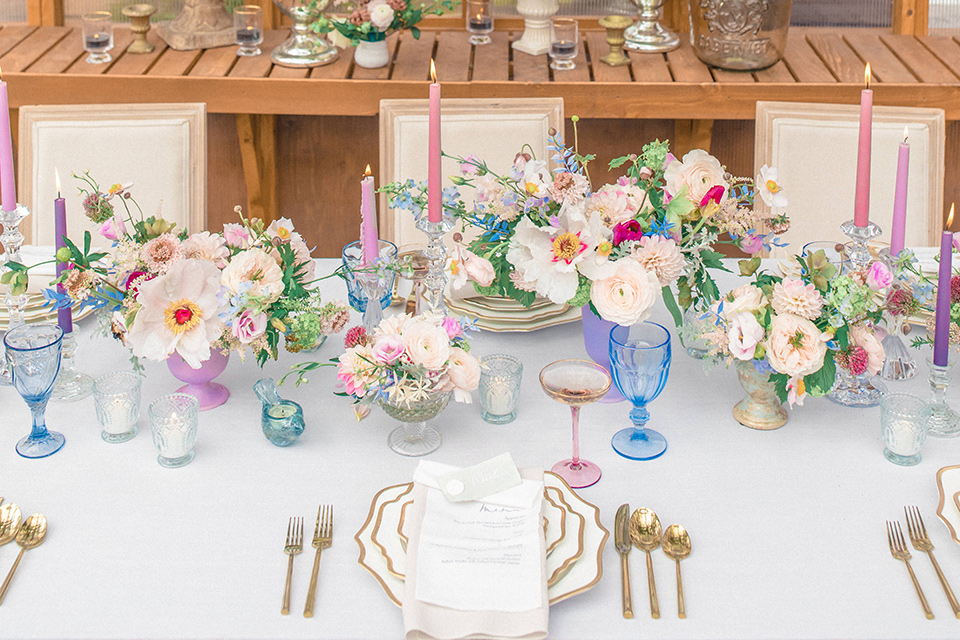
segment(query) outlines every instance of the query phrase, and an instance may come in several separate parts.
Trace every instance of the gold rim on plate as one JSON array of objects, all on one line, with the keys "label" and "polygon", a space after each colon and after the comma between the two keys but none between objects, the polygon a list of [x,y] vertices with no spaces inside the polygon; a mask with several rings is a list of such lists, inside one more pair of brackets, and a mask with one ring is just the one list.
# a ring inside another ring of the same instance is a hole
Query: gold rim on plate
[{"label": "gold rim on plate", "polygon": [[[545,487],[544,490],[544,499],[551,504],[554,508],[560,512],[559,521],[560,536],[546,547],[546,556],[550,556],[558,545],[564,540],[566,529],[566,511],[551,498]],[[545,533],[545,540],[546,538],[546,531]]]},{"label": "gold rim on plate", "polygon": [[390,574],[402,580],[405,579],[405,574],[398,571],[394,565],[394,563],[385,546],[378,539],[378,535],[384,512],[386,507],[397,502],[412,491],[414,483],[410,482],[407,488],[392,499],[382,502],[377,512],[377,517],[371,535],[371,539],[387,562],[387,569]]},{"label": "gold rim on plate", "polygon": [[562,492],[558,487],[550,486],[545,490],[553,490],[567,511],[574,514],[578,519],[577,536],[577,547],[575,552],[570,556],[564,558],[562,563],[554,570],[547,580],[547,584],[548,588],[554,585],[560,580],[567,575],[570,569],[583,553],[584,547],[584,531],[586,524],[586,520],[584,516],[574,511],[564,497]]},{"label": "gold rim on plate", "polygon": [[361,535],[365,532],[373,519],[375,509],[380,498],[385,492],[403,487],[410,483],[404,483],[383,488],[375,495],[366,519],[360,530],[355,534],[354,538],[360,549],[360,553],[358,563],[366,569],[374,577],[384,590],[391,601],[398,606],[402,606],[401,601],[394,596],[391,590],[381,576],[368,564],[364,562],[367,554],[367,550],[361,539]]},{"label": "gold rim on plate", "polygon": [[[946,505],[946,496],[942,478],[945,473],[952,470],[960,470],[960,465],[953,465],[942,468],[938,470],[936,478],[939,497],[939,501],[937,509],[937,514],[939,518],[947,527],[954,541],[960,544],[960,538],[957,531],[953,526],[944,513],[944,508]],[[952,496],[956,507],[960,514],[960,501],[958,497],[959,492],[955,492]]]}]

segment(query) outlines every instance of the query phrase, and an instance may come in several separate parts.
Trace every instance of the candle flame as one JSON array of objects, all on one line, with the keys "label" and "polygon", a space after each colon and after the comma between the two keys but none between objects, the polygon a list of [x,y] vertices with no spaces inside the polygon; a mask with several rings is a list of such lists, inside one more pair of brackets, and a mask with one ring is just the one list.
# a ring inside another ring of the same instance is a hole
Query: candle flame
[{"label": "candle flame", "polygon": [[3,79],[2,73],[2,69],[0,69],[0,81],[4,80]]},{"label": "candle flame", "polygon": [[946,230],[949,230],[953,223],[955,210],[955,204],[952,202],[950,212],[947,219],[945,227]]},{"label": "candle flame", "polygon": [[869,63],[870,62],[866,63],[864,76],[865,80],[866,88],[869,90],[872,77],[871,72],[871,68]]},{"label": "candle flame", "polygon": [[437,83],[437,77],[435,63],[433,58],[431,58],[430,67],[430,74],[432,83]]},{"label": "candle flame", "polygon": [[903,139],[905,145],[907,143],[909,138],[908,131],[908,127],[905,127],[904,132],[904,137]]},{"label": "candle flame", "polygon": [[476,20],[478,20],[478,21],[482,19],[482,13],[478,12],[476,16]]},{"label": "candle flame", "polygon": [[371,165],[367,164],[365,169],[364,176],[365,177],[371,177],[372,175]]},{"label": "candle flame", "polygon": [[58,170],[59,169],[55,168],[55,176],[56,182],[57,198],[59,199],[61,196],[61,182]]}]

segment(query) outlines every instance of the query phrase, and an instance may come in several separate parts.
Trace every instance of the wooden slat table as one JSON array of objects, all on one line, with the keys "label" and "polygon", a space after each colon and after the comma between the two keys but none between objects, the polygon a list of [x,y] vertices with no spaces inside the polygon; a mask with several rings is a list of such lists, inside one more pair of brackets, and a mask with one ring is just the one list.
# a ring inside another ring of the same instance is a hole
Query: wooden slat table
[{"label": "wooden slat table", "polygon": [[675,146],[680,152],[698,145],[708,148],[713,120],[753,120],[756,100],[857,103],[863,82],[863,63],[870,61],[874,74],[874,104],[944,108],[948,120],[960,120],[960,36],[942,35],[920,36],[894,35],[877,30],[792,29],[783,61],[758,72],[735,72],[709,68],[697,59],[688,42],[668,54],[631,54],[631,65],[612,69],[599,60],[608,50],[602,32],[584,31],[576,70],[564,72],[550,70],[547,57],[515,53],[509,45],[520,33],[496,32],[490,45],[471,47],[462,31],[424,31],[418,40],[408,32],[390,36],[391,64],[379,70],[356,67],[348,50],[334,64],[309,70],[281,68],[270,64],[268,52],[286,37],[286,31],[268,31],[260,58],[237,58],[234,47],[185,52],[169,49],[151,32],[158,49],[150,55],[126,54],[132,36],[127,28],[117,28],[113,63],[88,66],[76,28],[0,26],[0,61],[13,109],[26,104],[71,104],[117,102],[205,102],[209,112],[237,114],[252,214],[269,218],[273,214],[275,181],[266,165],[272,162],[273,115],[376,115],[382,98],[425,98],[430,57],[435,57],[445,98],[563,97],[566,113],[592,118],[676,119]]}]

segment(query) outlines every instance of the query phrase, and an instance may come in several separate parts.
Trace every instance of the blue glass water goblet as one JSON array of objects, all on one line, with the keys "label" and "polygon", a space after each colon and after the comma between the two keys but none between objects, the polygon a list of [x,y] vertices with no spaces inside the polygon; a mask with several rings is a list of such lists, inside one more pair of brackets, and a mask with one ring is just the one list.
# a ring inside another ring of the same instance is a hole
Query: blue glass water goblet
[{"label": "blue glass water goblet", "polygon": [[60,367],[63,332],[56,324],[32,324],[19,326],[7,332],[4,338],[6,358],[12,377],[13,386],[26,402],[32,414],[32,432],[16,444],[17,453],[26,458],[41,458],[53,454],[63,446],[65,439],[62,434],[48,430],[45,424],[45,410],[53,389]]},{"label": "blue glass water goblet", "polygon": [[645,427],[650,417],[647,404],[655,399],[663,389],[668,377],[671,358],[671,343],[669,331],[659,324],[646,322],[630,326],[616,326],[611,330],[609,345],[612,377],[617,388],[634,405],[629,417],[635,426],[619,431],[613,436],[612,445],[617,453],[630,459],[643,460],[653,459],[663,454],[667,447],[667,442],[661,434]]}]

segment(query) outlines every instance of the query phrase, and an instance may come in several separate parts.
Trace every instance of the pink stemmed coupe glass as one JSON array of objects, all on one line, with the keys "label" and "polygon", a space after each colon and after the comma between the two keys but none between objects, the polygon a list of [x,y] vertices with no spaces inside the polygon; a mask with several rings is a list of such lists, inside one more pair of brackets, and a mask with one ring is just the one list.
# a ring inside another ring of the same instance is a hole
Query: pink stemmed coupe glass
[{"label": "pink stemmed coupe glass", "polygon": [[595,464],[579,457],[579,413],[582,406],[596,401],[603,397],[611,387],[612,379],[606,368],[591,361],[574,359],[567,359],[554,362],[543,368],[539,377],[541,385],[546,393],[552,398],[562,403],[569,405],[571,410],[573,451],[570,459],[563,460],[554,465],[551,470],[561,476],[572,488],[580,488],[594,485],[601,478],[601,469]]}]

